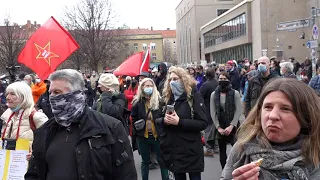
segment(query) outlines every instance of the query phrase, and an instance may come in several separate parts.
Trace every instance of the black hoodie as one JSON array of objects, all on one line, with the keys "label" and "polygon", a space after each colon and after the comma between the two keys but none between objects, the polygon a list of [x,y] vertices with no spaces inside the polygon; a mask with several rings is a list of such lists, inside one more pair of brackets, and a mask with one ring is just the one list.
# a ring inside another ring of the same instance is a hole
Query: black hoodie
[{"label": "black hoodie", "polygon": [[156,83],[155,81],[158,90],[160,93],[161,95],[162,93],[162,91],[164,87],[164,85],[166,78],[167,72],[168,72],[166,64],[162,63],[161,62],[158,66],[158,69],[160,73],[160,77],[159,75],[156,79]]}]

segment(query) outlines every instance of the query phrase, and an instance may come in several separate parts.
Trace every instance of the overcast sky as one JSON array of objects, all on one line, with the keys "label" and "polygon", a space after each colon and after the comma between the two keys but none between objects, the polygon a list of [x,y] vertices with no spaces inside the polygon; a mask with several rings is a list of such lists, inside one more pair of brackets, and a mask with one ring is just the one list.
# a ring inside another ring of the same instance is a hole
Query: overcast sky
[{"label": "overcast sky", "polygon": [[[176,25],[175,9],[178,4],[181,0],[113,0],[113,5],[118,17],[117,21],[119,26],[125,23],[131,28],[150,28],[152,25],[156,30],[164,29],[168,28],[175,29]],[[51,16],[53,16],[59,21],[63,16],[63,8],[66,6],[71,6],[75,4],[81,0],[1,0],[0,13],[0,22],[2,26],[5,18],[10,14],[11,21],[15,22],[21,25],[26,24],[27,20],[31,20],[31,22],[37,21],[37,23],[42,24]]]}]

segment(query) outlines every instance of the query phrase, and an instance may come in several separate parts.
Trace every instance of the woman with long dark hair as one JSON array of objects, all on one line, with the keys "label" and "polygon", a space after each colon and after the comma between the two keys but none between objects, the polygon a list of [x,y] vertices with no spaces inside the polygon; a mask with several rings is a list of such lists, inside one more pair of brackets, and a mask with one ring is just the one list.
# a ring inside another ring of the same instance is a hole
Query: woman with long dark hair
[{"label": "woman with long dark hair", "polygon": [[222,169],[223,169],[226,163],[227,158],[226,151],[227,144],[229,143],[234,146],[235,140],[235,134],[239,121],[242,111],[240,95],[238,91],[232,89],[230,82],[230,77],[228,73],[222,72],[219,76],[218,83],[219,81],[219,85],[215,91],[211,94],[210,103],[210,108],[211,117],[215,126],[212,128],[212,132],[216,130],[219,132],[211,134],[216,134],[216,139],[218,140],[220,157],[220,161]]}]

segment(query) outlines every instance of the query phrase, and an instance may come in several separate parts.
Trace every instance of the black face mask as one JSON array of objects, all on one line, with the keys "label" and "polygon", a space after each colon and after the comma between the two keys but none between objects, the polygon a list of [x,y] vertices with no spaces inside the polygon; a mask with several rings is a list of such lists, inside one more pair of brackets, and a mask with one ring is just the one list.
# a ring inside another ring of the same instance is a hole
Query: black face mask
[{"label": "black face mask", "polygon": [[126,83],[127,87],[129,87],[131,83],[131,80],[127,80]]},{"label": "black face mask", "polygon": [[132,81],[131,86],[132,84],[132,88],[135,88],[137,84],[137,81],[135,80],[136,81]]},{"label": "black face mask", "polygon": [[230,82],[228,81],[219,81],[220,90],[223,92],[226,92],[229,88]]}]

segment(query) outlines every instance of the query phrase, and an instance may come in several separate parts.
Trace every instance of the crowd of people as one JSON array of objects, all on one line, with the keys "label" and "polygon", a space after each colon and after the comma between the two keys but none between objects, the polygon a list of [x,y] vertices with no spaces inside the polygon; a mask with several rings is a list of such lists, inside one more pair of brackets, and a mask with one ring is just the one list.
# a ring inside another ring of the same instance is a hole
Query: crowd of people
[{"label": "crowd of people", "polygon": [[[26,159],[30,162],[25,176],[25,180],[57,180],[93,179],[134,180],[138,179],[134,162],[133,151],[138,151],[141,157],[141,180],[149,180],[149,169],[160,168],[162,180],[186,180],[188,175],[190,180],[200,180],[205,165],[203,157],[219,154],[222,174],[213,174],[212,177],[220,177],[224,180],[279,179],[320,179],[319,165],[320,157],[320,133],[318,115],[320,104],[318,100],[320,93],[320,69],[317,64],[318,75],[312,77],[312,67],[309,58],[301,65],[292,58],[279,63],[275,57],[269,58],[264,56],[252,61],[246,58],[240,61],[230,60],[223,64],[212,63],[209,67],[193,66],[185,68],[174,66],[169,68],[163,63],[135,77],[126,76],[118,77],[109,72],[100,74],[93,72],[89,75],[72,69],[55,70],[47,80],[41,81],[37,75],[27,75],[8,85],[0,83],[1,102],[6,108],[1,114],[1,137],[7,142],[4,148],[14,150],[18,138],[30,140],[30,152]],[[231,151],[227,157],[227,144],[233,145]],[[240,121],[242,115],[246,118],[244,122]],[[255,162],[261,160],[261,165]]]}]

